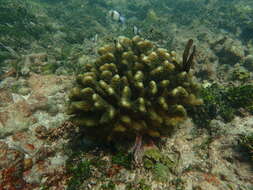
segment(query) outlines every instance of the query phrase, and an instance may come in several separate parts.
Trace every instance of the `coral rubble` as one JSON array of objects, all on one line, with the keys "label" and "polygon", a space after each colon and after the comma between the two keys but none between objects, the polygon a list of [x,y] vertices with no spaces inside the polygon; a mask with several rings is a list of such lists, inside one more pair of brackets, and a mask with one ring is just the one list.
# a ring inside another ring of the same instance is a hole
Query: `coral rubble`
[{"label": "coral rubble", "polygon": [[195,96],[199,86],[194,82],[192,74],[183,70],[183,64],[178,61],[175,56],[175,52],[171,53],[164,49],[156,47],[149,41],[136,36],[131,39],[125,37],[121,37],[112,44],[102,47],[98,50],[100,57],[96,60],[94,64],[86,64],[86,72],[77,76],[77,85],[70,91],[70,101],[68,109],[68,113],[72,115],[73,122],[81,127],[88,135],[96,137],[96,140],[103,140],[110,141],[116,138],[132,138],[137,136],[154,137],[166,136],[171,132],[173,127],[177,126],[180,122],[184,121],[187,116],[186,107],[198,105],[203,102]]}]

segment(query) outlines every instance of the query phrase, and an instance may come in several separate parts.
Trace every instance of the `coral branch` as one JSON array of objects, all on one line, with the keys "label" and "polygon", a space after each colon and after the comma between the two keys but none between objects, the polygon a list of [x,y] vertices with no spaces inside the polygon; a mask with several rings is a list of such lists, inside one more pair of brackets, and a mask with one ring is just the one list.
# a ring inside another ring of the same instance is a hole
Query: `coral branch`
[{"label": "coral branch", "polygon": [[133,154],[134,161],[137,166],[141,165],[142,161],[143,150],[142,147],[142,135],[136,135],[135,142],[135,143],[130,152],[134,153]]}]

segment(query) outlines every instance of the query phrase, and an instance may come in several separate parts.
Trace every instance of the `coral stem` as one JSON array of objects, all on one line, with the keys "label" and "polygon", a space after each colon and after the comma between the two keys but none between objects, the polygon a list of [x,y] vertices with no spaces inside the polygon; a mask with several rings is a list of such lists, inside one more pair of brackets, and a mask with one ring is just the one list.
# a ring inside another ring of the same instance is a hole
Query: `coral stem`
[{"label": "coral stem", "polygon": [[134,161],[136,165],[141,165],[142,161],[142,153],[143,155],[142,146],[142,135],[138,134],[137,136],[136,134],[135,143],[133,147],[132,146],[131,152],[132,152],[134,157]]}]

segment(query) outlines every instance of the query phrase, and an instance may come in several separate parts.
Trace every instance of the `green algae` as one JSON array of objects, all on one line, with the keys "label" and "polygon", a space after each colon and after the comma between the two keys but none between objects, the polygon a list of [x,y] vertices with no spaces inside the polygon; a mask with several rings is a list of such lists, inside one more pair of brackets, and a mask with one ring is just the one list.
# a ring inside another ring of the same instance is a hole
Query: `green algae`
[{"label": "green algae", "polygon": [[103,190],[116,190],[116,185],[111,181],[110,181],[106,184],[101,185],[100,189]]},{"label": "green algae", "polygon": [[131,169],[132,167],[132,155],[130,154],[125,153],[121,152],[118,152],[118,153],[112,156],[112,163],[115,164],[122,166],[127,169]]},{"label": "green algae", "polygon": [[68,190],[78,190],[82,184],[84,180],[86,180],[91,177],[91,166],[90,161],[86,160],[84,160],[74,165],[70,166],[69,165],[68,172],[70,172],[72,176],[69,182],[68,183]]},{"label": "green algae", "polygon": [[163,154],[156,148],[152,148],[145,151],[144,150],[143,162],[144,168],[152,172],[154,179],[155,180],[163,182],[165,182],[170,174],[174,170],[176,163],[173,161],[167,156]]},{"label": "green algae", "polygon": [[41,71],[43,74],[53,74],[56,70],[58,67],[58,65],[54,63],[49,63],[47,64],[42,66]]},{"label": "green algae", "polygon": [[161,163],[158,163],[154,165],[153,171],[154,179],[158,181],[165,182],[168,180],[169,172],[169,168],[165,165]]},{"label": "green algae", "polygon": [[150,150],[146,150],[144,153],[144,167],[148,169],[149,169],[153,168],[155,163],[160,162],[161,158],[162,160],[162,155],[159,151],[158,149],[148,149]]},{"label": "green algae", "polygon": [[146,181],[143,179],[141,179],[137,184],[131,183],[129,183],[127,184],[125,189],[128,190],[152,190],[151,185],[148,185]]},{"label": "green algae", "polygon": [[240,81],[245,82],[249,80],[251,76],[251,71],[250,73],[247,69],[243,68],[245,67],[237,66],[234,70],[232,74],[232,78],[233,80],[237,80]]},{"label": "green algae", "polygon": [[45,23],[40,21],[36,14],[36,7],[41,7],[34,2],[29,0],[5,0],[7,1],[0,0],[0,20],[5,22],[0,22],[0,35],[3,36],[2,41],[6,45],[13,47],[16,49],[23,47],[28,47],[31,41],[36,39],[40,39],[48,30],[45,25]]},{"label": "green algae", "polygon": [[253,113],[253,85],[249,84],[245,84],[240,86],[222,86],[217,84],[213,84],[206,88],[202,88],[200,95],[204,102],[204,104],[199,106],[195,109],[193,109],[189,112],[192,114],[193,120],[197,125],[202,126],[209,126],[211,120],[216,118],[219,116],[224,119],[224,121],[228,122],[232,120],[238,113],[238,109],[242,108],[251,113]]},{"label": "green algae", "polygon": [[175,190],[185,190],[184,183],[182,179],[178,177],[178,178],[173,179],[171,182],[175,187]]},{"label": "green algae", "polygon": [[239,145],[242,150],[248,155],[249,160],[251,160],[252,167],[253,165],[253,131],[252,133],[245,135],[241,135],[239,139]]},{"label": "green algae", "polygon": [[204,102],[204,104],[198,107],[190,112],[192,114],[193,120],[197,125],[202,126],[208,126],[211,120],[216,118],[219,114],[220,115],[227,121],[232,120],[232,119],[234,115],[234,110],[229,106],[227,102],[223,100],[224,92],[224,88],[216,84],[214,84],[206,88],[202,88],[200,95]]},{"label": "green algae", "polygon": [[240,108],[244,108],[251,112],[252,114],[253,98],[253,85],[251,84],[246,84],[236,87],[232,87],[228,88],[226,92],[227,96],[224,97],[226,101],[228,101],[231,106],[236,109]]}]

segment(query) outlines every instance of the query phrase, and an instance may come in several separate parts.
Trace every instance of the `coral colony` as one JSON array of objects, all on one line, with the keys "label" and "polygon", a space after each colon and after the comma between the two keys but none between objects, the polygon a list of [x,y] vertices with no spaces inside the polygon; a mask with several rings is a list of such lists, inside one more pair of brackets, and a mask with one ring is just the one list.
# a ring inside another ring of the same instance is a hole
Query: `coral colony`
[{"label": "coral colony", "polygon": [[72,121],[82,129],[89,136],[102,141],[113,141],[116,139],[135,139],[135,143],[133,150],[137,154],[141,148],[142,138],[148,139],[157,138],[168,135],[172,130],[176,126],[187,118],[186,106],[202,105],[202,101],[196,97],[198,86],[194,81],[190,69],[195,51],[195,47],[190,55],[190,49],[192,45],[192,40],[189,41],[184,54],[183,63],[178,62],[174,51],[170,52],[165,49],[156,47],[149,41],[136,36],[131,39],[124,37],[120,37],[113,44],[102,47],[98,50],[99,56],[95,63],[91,64],[86,63],[86,72],[77,76],[76,85],[71,91],[69,96],[70,100],[68,111],[72,116]]}]

